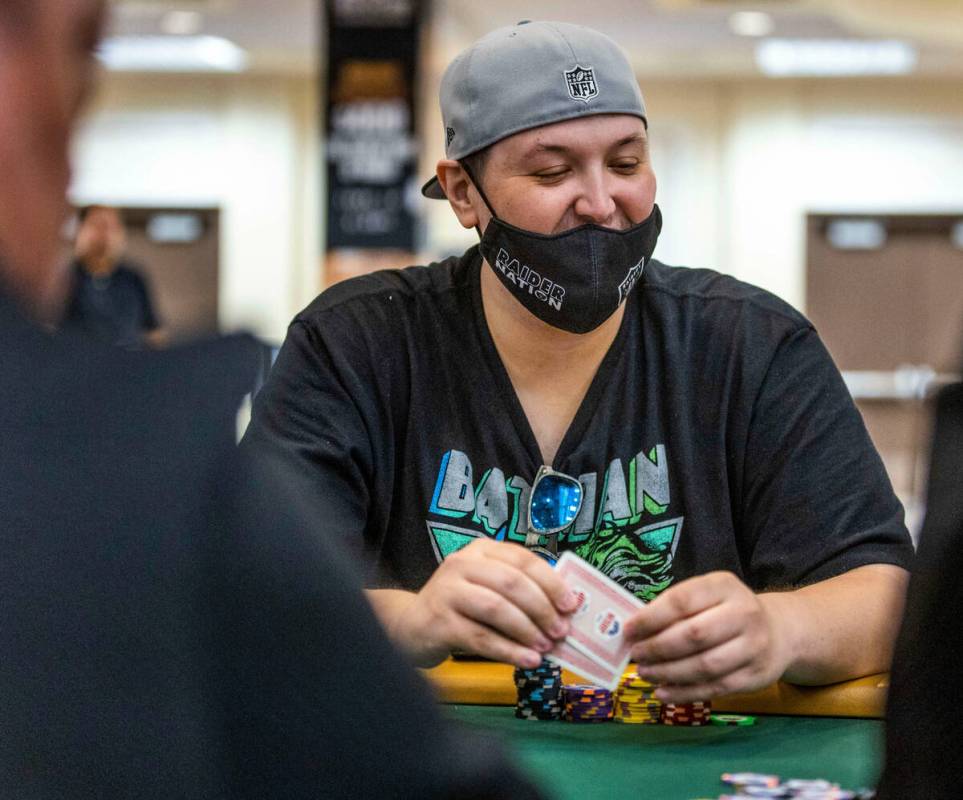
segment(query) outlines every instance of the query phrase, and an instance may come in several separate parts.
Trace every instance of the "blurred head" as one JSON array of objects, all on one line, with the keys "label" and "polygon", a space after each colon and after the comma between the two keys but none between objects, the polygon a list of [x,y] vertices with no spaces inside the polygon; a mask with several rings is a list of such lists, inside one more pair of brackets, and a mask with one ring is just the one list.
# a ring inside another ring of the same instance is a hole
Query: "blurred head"
[{"label": "blurred head", "polygon": [[72,128],[93,84],[95,72],[94,52],[99,40],[105,12],[105,0],[1,0],[0,9],[0,143],[0,278],[5,288],[41,316],[53,316],[66,291],[66,273],[56,264],[60,233],[67,209],[65,197],[70,177],[68,153]]},{"label": "blurred head", "polygon": [[99,274],[113,272],[126,247],[126,232],[120,212],[116,208],[99,205],[83,208],[79,214],[79,225],[75,245],[75,256],[89,272]]}]

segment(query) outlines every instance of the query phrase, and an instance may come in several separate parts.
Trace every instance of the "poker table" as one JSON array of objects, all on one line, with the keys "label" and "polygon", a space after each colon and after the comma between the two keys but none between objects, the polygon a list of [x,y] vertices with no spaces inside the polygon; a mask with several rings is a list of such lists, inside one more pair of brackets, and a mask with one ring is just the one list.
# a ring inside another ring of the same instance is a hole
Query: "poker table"
[{"label": "poker table", "polygon": [[[446,715],[499,741],[550,798],[589,800],[596,798],[655,798],[665,800],[719,797],[726,789],[719,779],[723,772],[766,772],[786,778],[826,778],[852,790],[875,785],[881,764],[884,707],[888,675],[876,675],[827,687],[798,687],[780,682],[759,692],[714,700],[712,710],[756,715],[756,724],[748,727],[675,727],[660,725],[625,725],[613,722],[590,724],[521,720],[514,718],[515,689],[510,666],[490,662],[449,660],[427,673],[446,708]],[[578,682],[575,675],[564,673],[564,682]]]}]

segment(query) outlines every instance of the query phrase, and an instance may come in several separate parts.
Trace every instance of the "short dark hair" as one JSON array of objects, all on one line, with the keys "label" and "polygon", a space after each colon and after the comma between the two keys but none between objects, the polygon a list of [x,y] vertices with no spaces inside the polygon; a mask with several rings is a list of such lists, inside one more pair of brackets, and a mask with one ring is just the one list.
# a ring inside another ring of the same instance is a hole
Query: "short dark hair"
[{"label": "short dark hair", "polygon": [[491,154],[491,145],[468,155],[459,160],[468,173],[473,182],[477,183],[481,182]]}]

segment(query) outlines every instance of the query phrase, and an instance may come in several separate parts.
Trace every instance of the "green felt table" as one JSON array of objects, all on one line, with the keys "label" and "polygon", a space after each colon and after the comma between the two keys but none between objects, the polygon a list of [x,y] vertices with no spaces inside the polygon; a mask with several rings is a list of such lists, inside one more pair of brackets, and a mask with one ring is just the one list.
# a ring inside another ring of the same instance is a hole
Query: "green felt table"
[{"label": "green felt table", "polygon": [[726,790],[719,778],[723,772],[748,771],[774,773],[783,778],[826,778],[852,790],[875,785],[881,763],[883,723],[875,719],[794,716],[758,716],[756,726],[684,728],[658,725],[623,725],[615,722],[587,724],[517,720],[512,706],[448,705],[445,713],[466,725],[497,739],[550,798],[583,800],[621,798],[668,800],[717,797]]}]

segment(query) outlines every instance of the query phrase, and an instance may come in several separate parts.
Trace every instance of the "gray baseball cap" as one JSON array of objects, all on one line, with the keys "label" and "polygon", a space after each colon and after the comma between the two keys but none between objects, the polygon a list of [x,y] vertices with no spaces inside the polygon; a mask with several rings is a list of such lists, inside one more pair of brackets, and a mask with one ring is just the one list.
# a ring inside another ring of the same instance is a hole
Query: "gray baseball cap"
[{"label": "gray baseball cap", "polygon": [[[446,157],[457,161],[506,137],[525,130],[570,119],[599,114],[630,114],[646,120],[645,106],[636,78],[624,52],[612,39],[592,29],[568,23],[527,21],[492,31],[457,56],[444,72],[440,89],[440,104],[446,136]],[[435,199],[446,199],[436,176],[421,188],[424,196]]]}]

